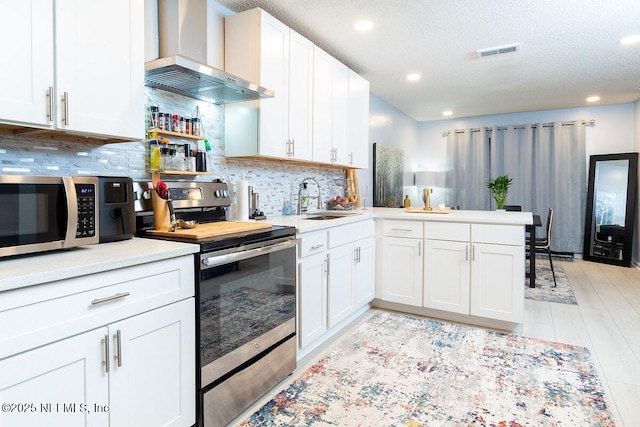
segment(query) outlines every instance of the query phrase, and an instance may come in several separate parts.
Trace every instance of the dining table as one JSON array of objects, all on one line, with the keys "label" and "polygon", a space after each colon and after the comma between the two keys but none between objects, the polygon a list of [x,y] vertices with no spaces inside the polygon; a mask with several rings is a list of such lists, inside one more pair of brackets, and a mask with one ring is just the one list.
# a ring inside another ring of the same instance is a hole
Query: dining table
[{"label": "dining table", "polygon": [[542,226],[542,223],[540,215],[532,214],[533,219],[533,223],[525,226],[525,231],[528,233],[529,237],[528,241],[529,245],[529,261],[529,287],[533,288],[537,287],[535,285],[536,274],[535,265],[536,256],[535,258],[535,238],[536,236],[535,231],[536,227]]}]

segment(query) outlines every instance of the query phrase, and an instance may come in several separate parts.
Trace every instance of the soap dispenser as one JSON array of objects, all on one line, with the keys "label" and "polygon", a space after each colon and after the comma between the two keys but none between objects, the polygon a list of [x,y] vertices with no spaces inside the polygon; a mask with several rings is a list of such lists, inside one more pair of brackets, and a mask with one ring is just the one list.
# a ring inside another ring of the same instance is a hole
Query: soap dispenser
[{"label": "soap dispenser", "polygon": [[408,195],[406,195],[404,201],[404,208],[409,208],[411,206],[411,202]]},{"label": "soap dispenser", "polygon": [[302,212],[306,212],[308,208],[309,202],[309,192],[307,188],[307,183],[305,182],[300,192],[300,207]]}]

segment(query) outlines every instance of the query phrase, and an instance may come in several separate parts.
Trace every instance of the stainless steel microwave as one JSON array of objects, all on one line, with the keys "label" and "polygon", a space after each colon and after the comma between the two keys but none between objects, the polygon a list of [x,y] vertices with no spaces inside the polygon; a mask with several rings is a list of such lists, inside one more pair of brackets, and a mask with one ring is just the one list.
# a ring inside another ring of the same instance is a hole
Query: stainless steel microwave
[{"label": "stainless steel microwave", "polygon": [[99,220],[98,216],[99,188],[97,177],[63,176],[22,176],[0,175],[0,257],[10,256],[80,246],[99,242]]}]

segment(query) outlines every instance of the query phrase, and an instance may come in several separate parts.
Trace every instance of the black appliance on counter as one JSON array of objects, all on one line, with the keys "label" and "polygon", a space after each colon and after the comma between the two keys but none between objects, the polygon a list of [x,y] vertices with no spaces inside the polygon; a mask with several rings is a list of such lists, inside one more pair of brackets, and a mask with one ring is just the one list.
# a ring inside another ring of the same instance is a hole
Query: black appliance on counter
[{"label": "black appliance on counter", "polygon": [[[201,250],[195,255],[196,346],[196,376],[197,426],[202,427],[223,426],[235,418],[296,368],[296,240],[294,227],[274,226],[257,230],[208,237],[196,241],[179,237],[156,237],[199,244]],[[209,223],[225,221],[230,203],[228,187],[224,182],[166,181],[177,219]],[[154,227],[149,182],[134,183],[136,194],[136,217],[139,235],[150,236],[145,231]]]},{"label": "black appliance on counter", "polygon": [[133,184],[133,179],[126,177],[98,177],[100,193],[99,202],[99,239],[100,243],[119,241],[132,238],[135,232],[135,218]]}]

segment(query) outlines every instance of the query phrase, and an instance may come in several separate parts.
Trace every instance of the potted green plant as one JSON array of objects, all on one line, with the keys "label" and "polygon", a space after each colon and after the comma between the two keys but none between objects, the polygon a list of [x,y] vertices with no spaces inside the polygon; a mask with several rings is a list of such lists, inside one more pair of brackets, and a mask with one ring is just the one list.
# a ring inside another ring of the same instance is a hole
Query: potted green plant
[{"label": "potted green plant", "polygon": [[508,190],[512,183],[512,179],[507,175],[503,175],[498,177],[494,179],[490,179],[486,184],[487,188],[491,191],[492,196],[496,202],[497,206],[497,209],[502,210],[504,205]]}]

